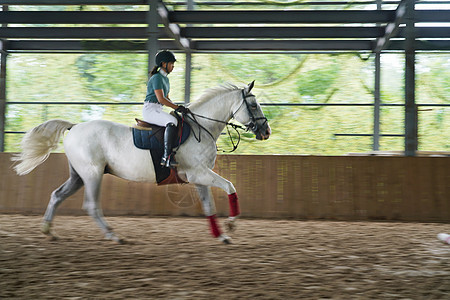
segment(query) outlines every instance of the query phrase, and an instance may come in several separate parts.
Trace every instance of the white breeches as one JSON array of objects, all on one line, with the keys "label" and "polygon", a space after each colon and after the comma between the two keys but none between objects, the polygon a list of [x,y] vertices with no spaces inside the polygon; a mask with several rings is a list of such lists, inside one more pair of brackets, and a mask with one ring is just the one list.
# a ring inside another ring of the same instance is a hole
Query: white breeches
[{"label": "white breeches", "polygon": [[176,125],[177,125],[178,122],[176,118],[168,113],[164,112],[163,110],[163,106],[159,104],[155,103],[153,103],[145,102],[143,108],[143,117],[144,121],[161,126],[165,127],[168,123],[172,123]]}]

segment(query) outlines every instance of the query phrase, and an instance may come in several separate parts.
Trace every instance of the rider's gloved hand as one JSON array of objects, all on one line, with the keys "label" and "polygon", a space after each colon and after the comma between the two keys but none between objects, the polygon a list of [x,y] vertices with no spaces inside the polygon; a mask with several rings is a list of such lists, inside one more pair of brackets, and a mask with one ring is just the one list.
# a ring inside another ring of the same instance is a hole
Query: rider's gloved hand
[{"label": "rider's gloved hand", "polygon": [[187,114],[189,110],[185,107],[182,105],[178,105],[178,106],[175,110],[175,111],[183,114]]}]

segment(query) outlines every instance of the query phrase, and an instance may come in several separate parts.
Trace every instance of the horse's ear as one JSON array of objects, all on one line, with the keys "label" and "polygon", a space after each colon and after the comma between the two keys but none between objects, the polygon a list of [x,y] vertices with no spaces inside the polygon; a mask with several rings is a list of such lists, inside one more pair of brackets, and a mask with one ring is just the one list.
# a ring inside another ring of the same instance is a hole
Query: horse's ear
[{"label": "horse's ear", "polygon": [[254,80],[248,85],[247,89],[247,93],[250,93],[254,86],[255,80]]}]

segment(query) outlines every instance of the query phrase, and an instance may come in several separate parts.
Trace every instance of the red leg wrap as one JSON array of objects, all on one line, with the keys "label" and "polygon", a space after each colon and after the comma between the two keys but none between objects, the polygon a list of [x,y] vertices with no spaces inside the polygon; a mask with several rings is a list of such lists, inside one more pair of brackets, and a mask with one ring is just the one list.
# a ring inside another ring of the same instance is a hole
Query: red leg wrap
[{"label": "red leg wrap", "polygon": [[221,235],[221,232],[216,221],[216,215],[212,215],[207,217],[210,223],[211,232],[213,236],[217,238],[218,237]]},{"label": "red leg wrap", "polygon": [[238,198],[236,193],[234,193],[228,195],[229,200],[230,212],[229,216],[232,217],[238,216],[240,213]]}]

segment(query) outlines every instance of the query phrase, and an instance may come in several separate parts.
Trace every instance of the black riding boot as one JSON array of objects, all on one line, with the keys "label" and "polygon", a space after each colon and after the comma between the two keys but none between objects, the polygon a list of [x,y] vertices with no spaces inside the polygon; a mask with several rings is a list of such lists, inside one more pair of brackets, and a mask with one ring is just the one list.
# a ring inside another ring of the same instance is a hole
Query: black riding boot
[{"label": "black riding boot", "polygon": [[161,165],[172,168],[176,167],[179,164],[175,161],[174,156],[175,153],[172,152],[173,142],[175,141],[177,133],[177,128],[175,124],[171,123],[169,123],[166,127],[164,135],[164,153],[161,161]]}]

